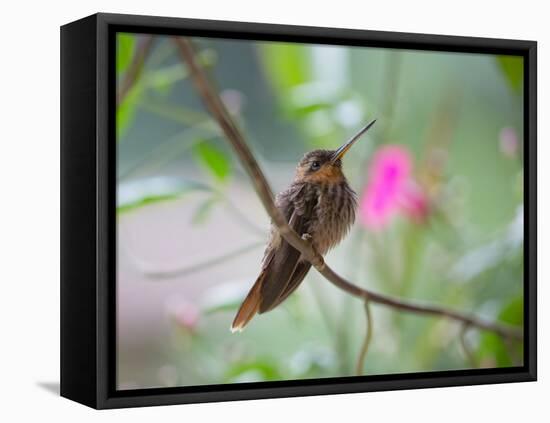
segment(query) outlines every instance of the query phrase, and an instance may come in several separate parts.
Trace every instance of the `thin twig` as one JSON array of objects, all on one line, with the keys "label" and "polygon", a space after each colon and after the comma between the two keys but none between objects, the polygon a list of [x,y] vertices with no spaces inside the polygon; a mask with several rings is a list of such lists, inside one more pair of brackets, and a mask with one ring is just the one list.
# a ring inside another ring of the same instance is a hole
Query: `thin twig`
[{"label": "thin twig", "polygon": [[256,249],[264,243],[262,242],[253,242],[234,251],[216,256],[195,264],[187,266],[171,269],[147,269],[142,264],[138,264],[142,273],[147,277],[155,280],[156,281],[188,276],[195,273],[212,268],[213,267],[234,259],[242,255],[250,252]]},{"label": "thin twig", "polygon": [[[200,141],[199,135],[203,135],[203,131],[192,128],[187,128],[162,141],[158,142],[153,148],[133,163],[121,171],[117,176],[117,181],[121,182],[138,172],[150,172],[162,166],[178,157],[178,155],[193,147],[196,143]],[[183,141],[189,141],[187,143]]]},{"label": "thin twig", "polygon": [[463,325],[460,334],[460,340],[461,346],[466,357],[472,368],[474,368],[478,367],[477,362],[475,356],[470,347],[466,338],[466,335],[469,328],[467,324]]},{"label": "thin twig", "polygon": [[364,300],[368,299],[374,303],[385,305],[399,310],[422,314],[439,316],[458,321],[478,328],[494,332],[506,338],[523,339],[522,331],[506,325],[482,319],[476,316],[463,313],[439,306],[412,302],[395,298],[367,290],[351,283],[336,273],[326,264],[321,256],[290,227],[279,209],[275,205],[271,188],[241,133],[230,116],[225,106],[202,68],[197,62],[192,44],[188,39],[181,37],[173,37],[174,42],[181,57],[188,67],[194,83],[206,107],[218,123],[245,168],[264,207],[269,216],[283,238],[296,249],[329,281],[346,292]]},{"label": "thin twig", "polygon": [[126,72],[120,87],[117,97],[117,107],[121,104],[138,79],[146,59],[153,45],[154,37],[150,35],[148,35],[141,38]]},{"label": "thin twig", "polygon": [[230,197],[220,192],[220,195],[224,201],[225,205],[226,205],[229,212],[233,214],[233,217],[238,221],[250,231],[255,234],[259,236],[265,236],[265,230],[263,229],[250,219],[248,217],[238,206],[234,204]]},{"label": "thin twig", "polygon": [[372,315],[370,307],[370,303],[367,298],[364,303],[367,325],[365,337],[359,354],[356,367],[356,375],[361,375],[363,372],[364,364],[368,351],[372,337],[373,328],[372,319]]}]

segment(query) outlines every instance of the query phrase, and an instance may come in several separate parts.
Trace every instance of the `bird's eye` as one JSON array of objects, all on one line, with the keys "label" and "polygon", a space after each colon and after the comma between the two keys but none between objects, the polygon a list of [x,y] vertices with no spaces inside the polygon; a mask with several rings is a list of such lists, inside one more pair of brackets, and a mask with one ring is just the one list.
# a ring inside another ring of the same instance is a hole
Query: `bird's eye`
[{"label": "bird's eye", "polygon": [[318,161],[313,161],[310,166],[310,169],[316,171],[314,170],[318,170],[320,167],[320,162]]}]

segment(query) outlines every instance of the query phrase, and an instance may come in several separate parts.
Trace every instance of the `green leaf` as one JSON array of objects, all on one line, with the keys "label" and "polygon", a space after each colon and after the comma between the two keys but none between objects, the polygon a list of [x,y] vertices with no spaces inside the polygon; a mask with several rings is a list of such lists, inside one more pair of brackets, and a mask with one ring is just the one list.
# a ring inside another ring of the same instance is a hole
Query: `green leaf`
[{"label": "green leaf", "polygon": [[226,379],[233,381],[251,381],[274,380],[282,379],[283,377],[276,364],[267,359],[259,359],[259,360],[247,363],[239,363],[229,368],[225,375]]},{"label": "green leaf", "polygon": [[315,112],[329,110],[332,106],[332,104],[325,102],[317,101],[319,102],[314,102],[307,104],[298,104],[294,103],[294,112],[297,117],[305,117]]},{"label": "green leaf", "polygon": [[117,193],[117,214],[126,213],[149,205],[181,198],[185,194],[195,191],[203,191],[207,192],[212,190],[208,186],[194,181],[176,181],[171,179],[157,178],[153,178],[148,180],[141,180],[120,184]]},{"label": "green leaf", "polygon": [[135,46],[135,39],[134,35],[123,33],[117,34],[117,56],[116,65],[117,75],[122,74],[126,69],[130,63],[132,59]]},{"label": "green leaf", "polygon": [[507,347],[499,336],[493,333],[485,333],[482,337],[477,354],[481,363],[485,367],[504,367],[512,365],[512,361],[507,349]]},{"label": "green leaf", "polygon": [[126,213],[146,206],[166,201],[174,200],[180,197],[180,193],[174,193],[172,194],[165,194],[153,195],[145,196],[139,199],[132,203],[128,203],[117,207],[117,213],[120,214]]},{"label": "green leaf", "polygon": [[142,83],[138,82],[130,89],[121,104],[119,104],[117,108],[116,119],[117,137],[117,141],[120,141],[131,124],[136,114],[137,108],[143,89]]},{"label": "green leaf", "polygon": [[516,56],[497,56],[497,61],[500,68],[507,80],[512,89],[517,92],[521,91],[523,83],[523,58]]},{"label": "green leaf", "polygon": [[[485,333],[481,338],[480,344],[476,355],[481,362],[488,360],[494,362],[494,364],[500,367],[511,366],[518,363],[515,362],[523,359],[523,344],[520,342],[514,342],[507,345],[500,336],[493,333]],[[503,306],[498,316],[499,321],[510,325],[519,326],[523,325],[523,314],[524,310],[523,303],[523,297],[519,296]]]},{"label": "green leaf", "polygon": [[514,299],[504,306],[499,314],[499,320],[506,323],[519,326],[523,325],[524,307],[523,295]]},{"label": "green leaf", "polygon": [[186,68],[179,63],[177,63],[154,71],[148,76],[147,81],[148,85],[155,90],[161,94],[165,94],[169,92],[170,89],[174,83],[183,79],[187,77],[188,73]]},{"label": "green leaf", "polygon": [[[188,73],[187,68],[180,63],[175,63],[156,70],[150,71],[146,78],[146,84],[157,92],[162,95],[166,95],[174,84],[175,83],[188,77]],[[212,67],[216,63],[217,57],[215,51],[206,49],[199,52],[197,56],[197,59],[200,65],[206,68]]]},{"label": "green leaf", "polygon": [[202,165],[204,169],[220,182],[225,182],[229,177],[231,173],[231,164],[229,159],[224,151],[209,141],[204,141],[196,143],[193,152],[198,162]]},{"label": "green leaf", "polygon": [[197,208],[192,218],[192,223],[196,225],[203,224],[207,221],[212,211],[214,205],[219,202],[220,198],[213,196],[203,201]]}]

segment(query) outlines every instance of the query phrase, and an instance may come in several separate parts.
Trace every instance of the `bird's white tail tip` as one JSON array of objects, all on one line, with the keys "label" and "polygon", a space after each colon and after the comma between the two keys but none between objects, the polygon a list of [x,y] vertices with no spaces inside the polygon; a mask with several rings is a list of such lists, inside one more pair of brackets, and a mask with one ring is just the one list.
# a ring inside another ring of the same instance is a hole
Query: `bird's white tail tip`
[{"label": "bird's white tail tip", "polygon": [[237,326],[231,326],[230,329],[231,333],[242,332],[243,330],[243,326],[239,326],[241,325]]}]

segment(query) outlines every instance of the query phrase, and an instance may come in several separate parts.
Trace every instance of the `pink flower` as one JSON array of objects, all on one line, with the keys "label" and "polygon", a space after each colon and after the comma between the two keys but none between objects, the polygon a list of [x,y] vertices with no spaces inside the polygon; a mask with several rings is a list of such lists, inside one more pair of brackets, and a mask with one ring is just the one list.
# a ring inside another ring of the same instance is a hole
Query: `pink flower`
[{"label": "pink flower", "polygon": [[194,332],[196,329],[200,319],[200,311],[198,307],[192,303],[183,300],[177,299],[179,300],[170,301],[168,305],[168,309],[171,316],[178,325],[182,328],[191,332]]},{"label": "pink flower", "polygon": [[428,202],[424,193],[412,177],[412,159],[408,150],[398,145],[387,145],[379,149],[375,154],[372,160],[369,172],[369,180],[364,192],[359,211],[361,221],[368,229],[379,230],[385,227],[396,213],[402,212],[418,223],[422,222],[427,215],[428,209]]}]

